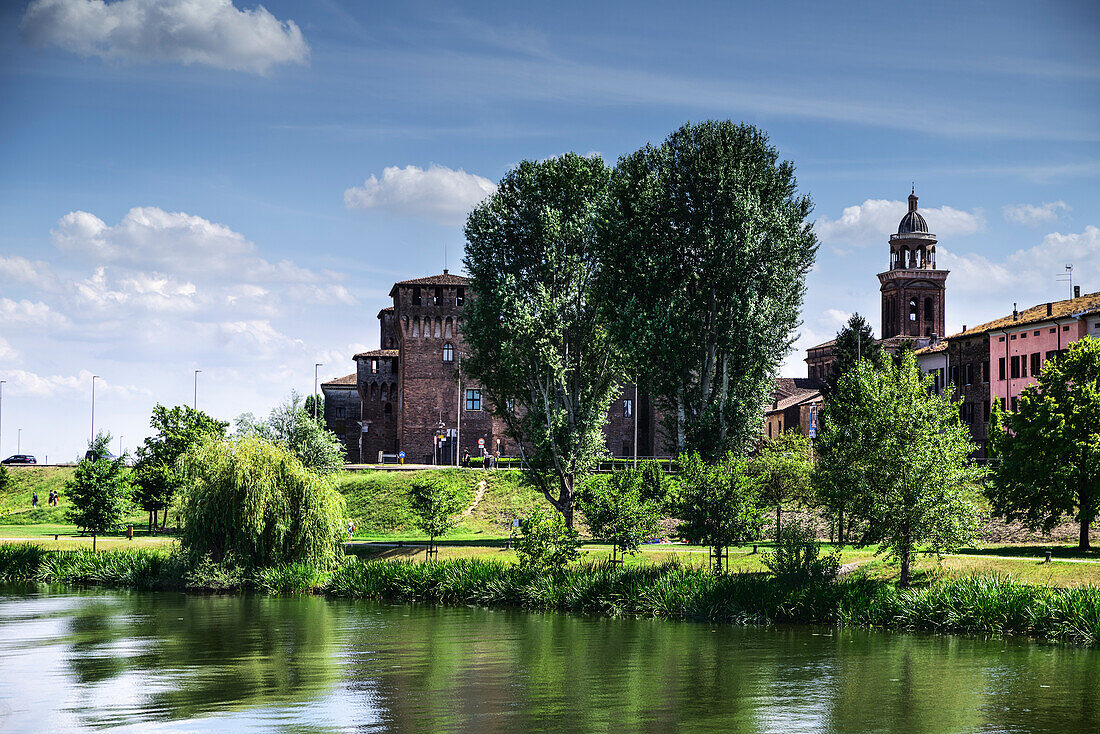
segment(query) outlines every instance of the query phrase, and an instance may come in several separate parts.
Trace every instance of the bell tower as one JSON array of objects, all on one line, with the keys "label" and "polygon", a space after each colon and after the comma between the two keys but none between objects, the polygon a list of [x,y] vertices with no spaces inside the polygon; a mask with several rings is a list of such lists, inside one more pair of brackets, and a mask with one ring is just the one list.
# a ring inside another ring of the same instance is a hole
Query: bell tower
[{"label": "bell tower", "polygon": [[936,236],[928,231],[928,225],[918,210],[918,199],[914,189],[908,198],[908,211],[900,221],[897,233],[890,236],[890,261],[888,271],[879,274],[882,309],[882,338],[901,337],[928,337],[934,334],[945,335],[945,285],[949,271],[936,269]]}]

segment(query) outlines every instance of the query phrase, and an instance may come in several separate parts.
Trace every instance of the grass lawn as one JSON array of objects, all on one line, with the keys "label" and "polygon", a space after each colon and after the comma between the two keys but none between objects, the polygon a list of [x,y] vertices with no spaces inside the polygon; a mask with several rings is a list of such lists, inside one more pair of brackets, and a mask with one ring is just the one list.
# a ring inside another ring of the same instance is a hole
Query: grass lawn
[{"label": "grass lawn", "polygon": [[[996,574],[1010,577],[1020,583],[1034,585],[1066,587],[1088,585],[1100,585],[1100,563],[1053,561],[1048,564],[1029,558],[1013,559],[966,555],[950,555],[939,561],[933,557],[921,557],[913,564],[914,583],[926,583],[938,578]],[[876,559],[860,566],[860,571],[876,579],[887,581],[896,581],[900,572],[897,566]]]}]

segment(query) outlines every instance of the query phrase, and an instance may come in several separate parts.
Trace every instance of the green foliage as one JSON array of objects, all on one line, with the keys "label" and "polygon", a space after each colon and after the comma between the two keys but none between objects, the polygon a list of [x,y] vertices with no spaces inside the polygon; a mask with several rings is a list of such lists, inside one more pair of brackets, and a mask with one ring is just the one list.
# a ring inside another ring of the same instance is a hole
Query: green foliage
[{"label": "green foliage", "polygon": [[1070,345],[1066,354],[1046,361],[1035,384],[1020,393],[1017,412],[1004,414],[995,401],[989,436],[994,469],[993,481],[988,484],[988,496],[995,512],[1009,519],[1026,523],[1029,527],[1049,531],[1067,515],[1080,523],[1079,548],[1089,549],[1089,528],[1100,510],[1100,340],[1087,337]]},{"label": "green foliage", "polygon": [[[149,426],[155,431],[154,435],[147,437],[137,451],[132,477],[135,503],[145,511],[150,512],[167,509],[172,503],[178,490],[183,486],[183,475],[176,462],[194,445],[207,437],[224,437],[228,423],[215,420],[205,413],[186,406],[177,406],[170,409],[157,403],[153,409]],[[163,521],[167,523],[167,511]]]},{"label": "green foliage", "polygon": [[682,522],[677,533],[689,542],[712,547],[716,555],[720,555],[723,549],[758,538],[764,521],[759,505],[759,481],[751,475],[745,460],[730,453],[717,462],[707,462],[694,452],[682,458],[682,472],[680,478],[680,490],[676,515]]},{"label": "green foliage", "polygon": [[412,480],[410,493],[413,511],[416,515],[416,526],[429,536],[430,547],[434,542],[435,537],[445,535],[457,525],[458,521],[457,515],[466,507],[466,497],[463,485],[452,476],[424,472]]},{"label": "green foliage", "polygon": [[824,382],[823,392],[827,397],[831,397],[841,377],[851,370],[862,358],[875,365],[880,364],[882,360],[881,346],[875,339],[872,327],[861,314],[854,313],[836,335],[834,345],[835,360],[832,364]]},{"label": "green foliage", "polygon": [[600,317],[602,309],[596,282],[601,266],[599,229],[609,172],[599,157],[582,157],[571,153],[542,161],[523,161],[506,174],[495,192],[470,213],[465,230],[467,241],[465,263],[474,297],[465,306],[464,340],[471,353],[462,360],[462,371],[479,382],[492,409],[503,418],[513,439],[525,441],[530,477],[571,526],[576,484],[606,453],[602,431],[624,365]]},{"label": "green foliage", "polygon": [[579,554],[580,539],[575,529],[567,526],[562,515],[545,511],[541,508],[537,508],[522,521],[521,534],[516,547],[520,568],[544,572],[553,572],[560,571],[570,562],[576,559]]},{"label": "green foliage", "polygon": [[809,438],[796,431],[787,431],[773,440],[765,440],[749,469],[759,480],[761,491],[761,501],[766,505],[776,507],[776,538],[780,536],[782,504],[790,501],[805,502],[810,500],[810,479],[813,468],[813,447]]},{"label": "green foliage", "polygon": [[641,470],[614,471],[605,482],[590,482],[581,497],[581,508],[593,536],[611,541],[617,551],[624,554],[636,552],[641,543],[660,534],[662,527],[661,500],[645,497],[647,490],[652,492],[654,488],[646,486],[647,475]]},{"label": "green foliage", "polygon": [[967,498],[967,490],[982,477],[982,471],[969,460],[973,449],[968,430],[961,424],[957,407],[946,397],[931,393],[929,376],[922,376],[910,352],[898,366],[888,361],[880,369],[863,360],[841,378],[823,416],[823,428],[818,440],[821,450],[818,471],[823,475],[819,485],[834,491],[847,491],[852,513],[866,521],[867,529],[857,544],[880,543],[882,550],[901,563],[901,585],[908,585],[910,562],[918,544],[936,552],[949,551],[973,540],[979,525],[978,509]]},{"label": "green foliage", "polygon": [[663,509],[670,509],[675,503],[675,483],[666,472],[662,463],[655,460],[647,460],[640,463],[638,468],[641,474],[641,499],[645,501],[654,501]]},{"label": "green foliage", "polygon": [[66,485],[66,491],[70,504],[65,517],[82,530],[95,536],[114,529],[120,524],[130,508],[129,496],[131,487],[124,469],[124,457],[110,458],[108,447],[111,440],[110,434],[100,432],[90,446],[91,456],[80,461],[72,478]]},{"label": "green foliage", "polygon": [[731,449],[741,454],[756,440],[772,378],[790,349],[805,289],[804,280],[815,259],[817,241],[808,218],[813,207],[808,196],[798,196],[793,163],[782,160],[761,129],[726,120],[684,124],[657,147],[649,146],[620,159],[612,177],[606,229],[606,264],[601,272],[607,320],[651,391],[675,421],[673,434],[681,451],[693,448],[709,459],[718,459]]},{"label": "green foliage", "polygon": [[821,556],[821,546],[812,527],[795,521],[779,529],[776,545],[773,550],[763,554],[763,563],[777,578],[795,584],[820,583],[831,583],[836,579],[840,568],[840,554],[835,550],[827,555]]},{"label": "green foliage", "polygon": [[12,482],[9,473],[9,471],[5,465],[0,464],[0,492],[7,492]]},{"label": "green foliage", "polygon": [[338,437],[325,427],[323,411],[315,419],[295,391],[284,402],[273,409],[266,420],[258,421],[250,412],[239,416],[236,422],[238,435],[255,435],[282,446],[291,452],[308,469],[323,474],[337,473],[344,464],[344,448]]},{"label": "green foliage", "polygon": [[209,438],[194,446],[184,458],[188,483],[181,512],[184,523],[181,539],[183,547],[194,560],[209,555],[216,564],[231,559],[245,569],[291,562],[304,562],[324,568],[342,557],[342,545],[345,535],[345,502],[329,480],[307,469],[285,448],[257,436],[246,436],[230,440]]}]

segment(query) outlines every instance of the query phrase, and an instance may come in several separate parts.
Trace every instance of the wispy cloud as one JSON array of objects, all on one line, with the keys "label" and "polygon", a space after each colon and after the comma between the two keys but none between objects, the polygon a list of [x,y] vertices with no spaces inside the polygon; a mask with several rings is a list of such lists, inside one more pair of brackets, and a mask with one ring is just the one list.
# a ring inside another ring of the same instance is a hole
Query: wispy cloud
[{"label": "wispy cloud", "polygon": [[1018,204],[1004,207],[1004,215],[1007,221],[1024,225],[1035,225],[1056,220],[1062,212],[1067,212],[1072,208],[1063,201],[1059,200],[1054,202],[1043,202],[1037,205],[1029,204]]},{"label": "wispy cloud", "polygon": [[496,190],[496,185],[488,179],[477,175],[433,164],[426,169],[411,165],[401,168],[394,166],[385,168],[381,178],[371,175],[362,186],[349,188],[343,194],[348,209],[374,209],[409,217],[424,217],[442,224],[458,225],[463,222],[467,213],[478,203]]}]

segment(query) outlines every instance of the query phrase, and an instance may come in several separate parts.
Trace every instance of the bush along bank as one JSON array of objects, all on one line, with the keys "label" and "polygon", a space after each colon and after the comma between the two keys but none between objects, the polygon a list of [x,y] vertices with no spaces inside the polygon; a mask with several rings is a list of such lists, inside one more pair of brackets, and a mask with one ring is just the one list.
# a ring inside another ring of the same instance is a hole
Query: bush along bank
[{"label": "bush along bank", "polygon": [[542,572],[491,559],[457,559],[424,563],[401,560],[346,560],[328,572],[298,562],[246,571],[205,560],[189,564],[182,554],[148,549],[107,551],[95,554],[88,551],[47,551],[33,545],[0,545],[0,580],[159,590],[212,591],[248,590],[265,593],[317,593],[346,598],[518,608],[532,610],[743,624],[792,623],[835,624],[905,630],[990,635],[1015,634],[1082,644],[1100,643],[1100,587],[1053,588],[1023,585],[1001,575],[939,580],[926,587],[905,589],[852,574],[836,582],[798,584],[769,575],[743,573],[719,574],[673,562],[658,565],[625,567],[604,563],[578,563],[556,572]]}]

